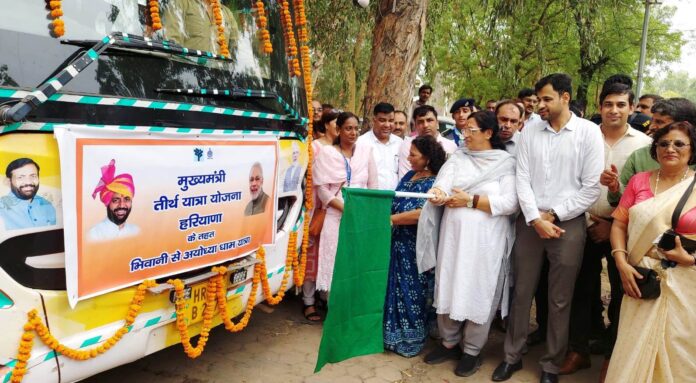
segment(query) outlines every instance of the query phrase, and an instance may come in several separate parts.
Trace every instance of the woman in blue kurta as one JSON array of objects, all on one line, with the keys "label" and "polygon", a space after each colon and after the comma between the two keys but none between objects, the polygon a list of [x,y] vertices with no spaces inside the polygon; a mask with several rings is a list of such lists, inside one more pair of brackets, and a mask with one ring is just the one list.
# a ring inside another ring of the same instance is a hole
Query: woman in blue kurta
[{"label": "woman in blue kurta", "polygon": [[[384,313],[384,347],[406,357],[416,356],[422,350],[428,333],[428,306],[432,299],[432,273],[419,274],[416,263],[416,245],[417,225],[421,208],[427,199],[395,197],[393,201],[391,221],[393,226],[391,253]],[[430,136],[416,137],[412,143],[408,159],[413,168],[402,179],[397,187],[397,191],[424,193],[431,189],[437,174],[446,159],[446,155],[440,144]]]}]

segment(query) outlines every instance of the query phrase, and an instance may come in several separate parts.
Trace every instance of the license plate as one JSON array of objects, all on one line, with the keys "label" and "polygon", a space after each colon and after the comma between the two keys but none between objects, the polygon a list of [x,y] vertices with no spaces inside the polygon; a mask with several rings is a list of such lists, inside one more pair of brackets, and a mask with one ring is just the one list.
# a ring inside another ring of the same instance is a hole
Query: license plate
[{"label": "license plate", "polygon": [[[207,280],[192,286],[187,286],[184,291],[185,303],[185,317],[187,324],[191,325],[192,324],[197,323],[203,320],[203,312],[205,307]],[[173,303],[176,300],[174,291],[170,291],[170,299]]]}]

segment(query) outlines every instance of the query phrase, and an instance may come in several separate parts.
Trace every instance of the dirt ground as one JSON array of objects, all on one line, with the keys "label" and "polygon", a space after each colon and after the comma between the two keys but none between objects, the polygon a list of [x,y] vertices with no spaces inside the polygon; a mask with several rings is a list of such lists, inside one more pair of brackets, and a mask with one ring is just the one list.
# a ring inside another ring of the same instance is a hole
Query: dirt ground
[{"label": "dirt ground", "polygon": [[[272,308],[257,308],[248,327],[240,333],[232,334],[219,327],[212,331],[208,344],[202,356],[195,360],[186,357],[180,345],[173,346],[135,362],[95,376],[85,381],[91,383],[154,383],[163,382],[184,383],[221,382],[272,382],[289,383],[298,382],[317,383],[332,382],[341,383],[430,382],[434,383],[463,382],[489,382],[492,372],[503,357],[502,345],[505,334],[495,329],[491,330],[489,342],[482,353],[483,365],[477,373],[468,378],[457,377],[453,372],[456,362],[450,361],[434,366],[425,364],[421,357],[436,345],[435,340],[429,340],[424,353],[410,359],[388,352],[354,358],[332,365],[328,365],[319,373],[313,375],[321,334],[321,326],[308,323],[301,314],[301,300],[289,293],[282,303]],[[543,344],[531,348],[523,361],[524,369],[516,373],[509,382],[538,382],[540,370],[537,360],[545,350]],[[592,360],[592,368],[581,371],[571,376],[561,376],[561,382],[597,382],[603,357],[595,355]]]}]

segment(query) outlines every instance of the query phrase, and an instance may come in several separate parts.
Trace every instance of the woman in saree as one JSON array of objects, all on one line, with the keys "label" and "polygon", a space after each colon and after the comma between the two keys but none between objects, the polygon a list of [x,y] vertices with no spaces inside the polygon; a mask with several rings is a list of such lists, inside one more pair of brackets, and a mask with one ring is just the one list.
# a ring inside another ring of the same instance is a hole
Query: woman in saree
[{"label": "woman in saree", "polygon": [[[656,131],[651,148],[651,156],[661,165],[657,170],[638,173],[631,178],[615,212],[611,233],[612,254],[616,261],[625,294],[621,307],[617,341],[609,365],[606,382],[686,382],[696,380],[696,360],[693,356],[696,352],[696,271],[694,255],[686,252],[677,237],[675,249],[667,251],[656,246],[662,233],[671,228],[671,218],[677,204],[693,179],[694,174],[689,165],[695,163],[696,134],[689,122],[676,122]],[[636,280],[643,279],[633,266],[638,266],[655,270],[660,276],[661,296],[651,300],[642,299]],[[696,239],[696,199],[693,192],[682,210],[675,232],[691,239]]]},{"label": "woman in saree", "polygon": [[[427,289],[432,283],[432,273],[419,273],[416,264],[416,243],[417,225],[421,209],[426,200],[421,198],[408,198],[394,197],[392,205],[392,234],[391,253],[384,310],[384,342],[385,348],[405,357],[411,357],[421,353],[428,333],[428,298],[432,296],[432,289]],[[420,193],[425,193],[431,188],[439,171],[446,159],[446,153],[440,144],[431,136],[419,136],[412,141],[408,159],[412,170],[406,173],[397,186],[396,191]]]},{"label": "woman in saree", "polygon": [[492,112],[481,111],[470,115],[463,130],[465,146],[456,151],[443,166],[430,192],[435,195],[424,207],[419,221],[417,251],[419,270],[423,271],[435,267],[435,282],[434,305],[436,309],[438,329],[442,340],[439,346],[425,357],[426,364],[437,364],[449,359],[460,359],[454,372],[459,376],[469,376],[475,373],[481,365],[480,352],[487,340],[491,323],[501,302],[503,303],[503,316],[507,311],[507,289],[508,260],[514,240],[513,218],[518,209],[515,179],[515,160],[505,149],[498,136],[498,121]]},{"label": "woman in saree", "polygon": [[337,246],[340,221],[343,213],[344,203],[341,191],[342,187],[364,188],[375,189],[378,185],[377,170],[371,147],[356,144],[360,129],[357,116],[349,112],[343,112],[338,115],[336,122],[338,129],[338,135],[331,146],[324,146],[317,157],[314,170],[314,184],[317,188],[318,197],[322,204],[327,210],[319,241],[318,258],[319,262],[316,283],[316,290],[321,291],[330,291]]}]

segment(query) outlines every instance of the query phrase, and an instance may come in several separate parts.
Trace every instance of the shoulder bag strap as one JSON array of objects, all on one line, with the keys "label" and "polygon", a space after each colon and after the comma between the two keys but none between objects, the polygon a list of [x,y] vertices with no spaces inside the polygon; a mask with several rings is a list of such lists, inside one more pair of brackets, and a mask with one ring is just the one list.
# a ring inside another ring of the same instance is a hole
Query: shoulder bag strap
[{"label": "shoulder bag strap", "polygon": [[696,175],[694,175],[694,179],[684,193],[678,203],[672,215],[672,228],[674,229],[676,228],[683,209],[693,190],[696,183]]}]

